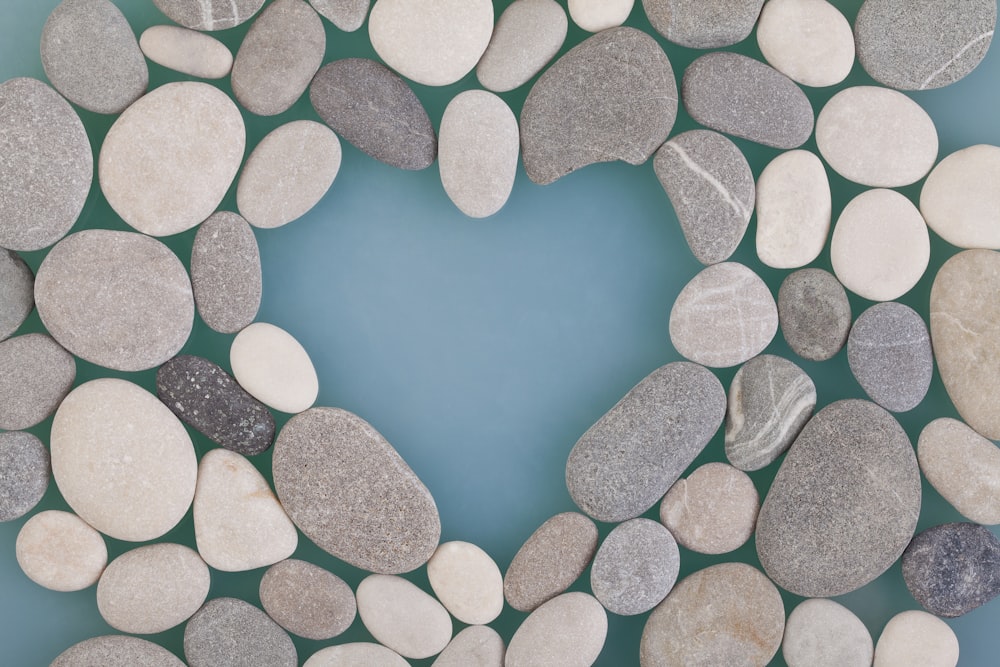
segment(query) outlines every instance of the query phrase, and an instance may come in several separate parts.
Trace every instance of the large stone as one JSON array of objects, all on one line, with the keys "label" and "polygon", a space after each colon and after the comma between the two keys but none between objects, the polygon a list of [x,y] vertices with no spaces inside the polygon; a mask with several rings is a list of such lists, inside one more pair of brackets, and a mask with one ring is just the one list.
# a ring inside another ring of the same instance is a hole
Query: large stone
[{"label": "large stone", "polygon": [[9,250],[0,250],[0,342],[17,331],[34,308],[34,275],[31,269],[16,252]]},{"label": "large stone", "polygon": [[536,609],[523,621],[512,637],[505,656],[504,667],[587,667],[595,663],[603,648],[608,628],[607,614],[599,602],[591,596],[581,592],[571,592],[553,598]]},{"label": "large stone", "polygon": [[327,647],[315,653],[304,663],[303,667],[356,667],[360,665],[371,665],[379,667],[408,667],[409,663],[395,652],[379,644],[366,642],[351,643]]},{"label": "large stone", "polygon": [[85,640],[74,645],[62,653],[51,663],[50,667],[88,667],[93,664],[103,667],[134,667],[138,665],[145,667],[185,667],[184,663],[171,653],[157,644],[140,638],[123,635],[106,635]]},{"label": "large stone", "polygon": [[759,495],[752,481],[746,473],[724,463],[712,462],[700,466],[687,477],[677,481],[666,494],[660,508],[659,518],[680,545],[697,553],[718,554],[731,552],[744,545],[753,533],[760,505]]},{"label": "large stone", "polygon": [[924,611],[912,610],[902,612],[891,618],[884,628],[875,648],[873,667],[911,667],[915,665],[933,665],[933,667],[954,667],[958,664],[959,654],[959,642],[954,632],[947,623]]},{"label": "large stone", "polygon": [[259,593],[262,606],[271,618],[288,631],[299,636],[314,640],[326,640],[341,634],[351,626],[356,616],[357,608],[354,593],[350,586],[340,578],[326,570],[309,562],[295,559],[286,559],[270,567],[261,579]]},{"label": "large stone", "polygon": [[645,613],[660,603],[666,596],[676,581],[680,565],[680,557],[677,544],[670,532],[659,523],[648,519],[638,518],[619,524],[606,537],[595,556],[591,572],[591,588],[594,595],[607,610],[616,614],[628,616]]},{"label": "large stone", "polygon": [[76,364],[73,356],[45,334],[34,333],[9,339],[0,343],[0,429],[19,430],[35,426],[53,413],[72,386],[76,373]]},{"label": "large stone", "polygon": [[206,34],[178,26],[166,25],[156,25],[145,30],[139,40],[139,46],[148,59],[162,66],[190,76],[211,79],[220,79],[229,75],[233,62],[233,55],[225,44]]},{"label": "large stone", "polygon": [[184,653],[190,667],[243,667],[249,665],[266,665],[270,667],[296,667],[298,663],[297,651],[288,634],[257,607],[240,599],[228,597],[220,597],[209,601],[192,617],[185,628],[183,641]]},{"label": "large stone", "polygon": [[867,628],[861,620],[847,608],[831,600],[815,598],[802,601],[788,616],[782,643],[782,655],[789,667],[871,667],[874,653],[873,640]]},{"label": "large stone", "polygon": [[701,49],[715,48],[733,45],[749,36],[760,13],[763,0],[643,0],[643,7],[652,26],[667,39],[682,46]]},{"label": "large stone", "polygon": [[0,432],[0,521],[10,521],[25,515],[39,503],[47,490],[51,474],[50,456],[48,450],[36,436],[23,432]]},{"label": "large stone", "polygon": [[456,635],[434,662],[432,667],[503,667],[504,663],[506,648],[503,640],[497,632],[488,626],[469,626]]},{"label": "large stone", "polygon": [[366,628],[376,640],[406,658],[421,659],[433,656],[441,652],[452,638],[452,621],[447,611],[438,601],[409,581],[394,575],[373,574],[364,579],[358,586],[357,593],[358,613]]},{"label": "large stone", "polygon": [[368,15],[371,0],[308,0],[315,11],[332,22],[336,27],[346,32],[352,32],[359,29]]},{"label": "large stone", "polygon": [[479,62],[476,71],[478,80],[484,88],[497,92],[505,92],[518,88],[532,78],[553,59],[564,43],[569,28],[565,10],[554,0],[515,0],[504,10],[496,24],[490,43]]},{"label": "large stone", "polygon": [[917,452],[920,468],[927,480],[939,494],[966,518],[977,523],[989,525],[1000,524],[1000,448],[958,420],[947,418],[938,418],[925,426],[918,439]]},{"label": "large stone", "polygon": [[266,0],[152,0],[157,8],[173,21],[191,29],[205,31],[223,30],[237,26],[247,21],[260,10]]},{"label": "large stone", "polygon": [[980,144],[957,151],[947,156],[934,167],[923,184],[920,195],[920,210],[929,227],[946,241],[961,248],[977,248],[1000,249],[1000,191],[994,186],[1000,179],[1000,147]]},{"label": "large stone", "polygon": [[782,269],[798,268],[814,261],[822,252],[829,234],[832,212],[831,190],[824,165],[815,154],[804,150],[794,150],[782,153],[772,160],[759,175],[756,190],[756,210],[757,218],[756,249],[758,258],[767,266]]},{"label": "large stone", "polygon": [[230,364],[235,378],[242,388],[255,398],[270,407],[286,413],[299,413],[313,406],[319,391],[318,378],[313,364],[307,352],[292,335],[280,328],[267,323],[257,322],[243,329],[234,339],[230,348]]},{"label": "large stone", "polygon": [[47,510],[35,514],[20,529],[15,546],[15,554],[19,565],[27,577],[36,583],[51,590],[66,592],[81,590],[97,583],[108,561],[108,553],[104,539],[98,532],[79,517],[74,514],[57,510]]},{"label": "large stone", "polygon": [[503,577],[494,560],[478,546],[467,542],[452,541],[440,545],[427,563],[427,577],[434,593],[447,610],[458,620],[469,625],[483,625],[491,622],[499,616],[504,607]]},{"label": "large stone", "polygon": [[851,25],[838,8],[825,0],[772,0],[763,6],[758,23],[756,37],[762,56],[776,69],[802,85],[817,87],[833,86],[847,78],[855,62],[855,41]]},{"label": "large stone", "polygon": [[190,264],[193,293],[199,315],[209,327],[221,333],[235,333],[252,323],[258,312],[262,294],[262,275],[259,248],[253,231],[246,221],[234,213],[221,211],[214,214],[199,226],[193,245]]},{"label": "large stone", "polygon": [[797,355],[812,361],[823,361],[836,355],[845,345],[852,323],[851,307],[844,288],[834,276],[823,269],[807,268],[789,274],[783,281],[779,290],[777,306],[782,333],[789,346]]}]

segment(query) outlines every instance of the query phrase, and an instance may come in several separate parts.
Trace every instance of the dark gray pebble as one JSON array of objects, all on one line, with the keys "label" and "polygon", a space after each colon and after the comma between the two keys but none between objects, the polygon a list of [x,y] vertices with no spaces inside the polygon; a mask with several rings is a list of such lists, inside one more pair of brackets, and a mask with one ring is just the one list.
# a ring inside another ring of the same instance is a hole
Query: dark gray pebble
[{"label": "dark gray pebble", "polygon": [[852,321],[851,307],[845,290],[839,281],[830,273],[822,269],[809,268],[793,272],[784,279],[778,293],[778,312],[780,326],[784,337],[790,348],[799,356],[812,361],[823,361],[836,355],[844,346],[848,337]]},{"label": "dark gray pebble", "polygon": [[34,307],[34,274],[21,257],[14,251],[0,249],[0,340],[6,339],[17,330],[26,319]]},{"label": "dark gray pebble", "polygon": [[36,333],[11,338],[0,343],[0,429],[19,430],[34,426],[52,414],[72,387],[76,372],[75,358],[48,335]]},{"label": "dark gray pebble", "polygon": [[0,521],[9,521],[22,517],[39,503],[48,487],[51,474],[50,457],[47,449],[38,438],[31,434],[23,432],[0,432]]}]

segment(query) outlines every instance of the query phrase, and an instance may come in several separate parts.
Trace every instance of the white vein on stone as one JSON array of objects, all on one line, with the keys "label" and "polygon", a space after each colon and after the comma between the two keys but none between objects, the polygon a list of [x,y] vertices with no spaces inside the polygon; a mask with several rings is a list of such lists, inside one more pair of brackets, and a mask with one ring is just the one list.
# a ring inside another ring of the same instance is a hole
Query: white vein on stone
[{"label": "white vein on stone", "polygon": [[750,218],[750,208],[733,195],[718,179],[692,159],[684,149],[674,142],[667,142],[667,146],[671,148],[681,159],[689,169],[708,183],[712,188],[716,190],[727,204],[739,215],[746,221]]},{"label": "white vein on stone", "polygon": [[959,59],[972,47],[976,44],[985,39],[991,38],[995,31],[991,29],[975,37],[956,52],[954,56],[943,65],[928,76],[920,85],[919,90],[925,90],[931,83],[931,82]]}]

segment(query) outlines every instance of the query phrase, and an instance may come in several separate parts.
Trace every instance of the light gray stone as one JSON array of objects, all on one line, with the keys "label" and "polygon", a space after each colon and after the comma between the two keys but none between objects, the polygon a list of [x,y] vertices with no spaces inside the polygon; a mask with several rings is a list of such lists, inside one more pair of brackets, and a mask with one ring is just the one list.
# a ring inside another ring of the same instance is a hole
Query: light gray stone
[{"label": "light gray stone", "polygon": [[677,481],[666,494],[660,508],[659,518],[679,544],[697,553],[718,554],[731,552],[744,545],[753,533],[760,505],[759,495],[751,479],[742,471],[721,462],[712,462],[700,466],[687,477]]},{"label": "light gray stone", "polygon": [[503,577],[495,561],[482,549],[471,543],[459,541],[450,541],[440,545],[427,563],[427,577],[436,597],[457,620],[470,625],[483,625],[491,622],[499,616],[504,607]]},{"label": "light gray stone", "polygon": [[756,31],[757,42],[763,56],[771,66],[802,85],[817,87],[831,86],[840,83],[848,76],[855,62],[855,41],[851,25],[838,8],[826,0],[773,0],[763,5]]},{"label": "light gray stone", "polygon": [[479,625],[468,627],[458,633],[441,653],[433,663],[432,667],[503,667],[504,663],[506,648],[503,640],[497,632],[488,626]]},{"label": "light gray stone", "polygon": [[51,474],[50,456],[48,450],[37,437],[29,433],[19,432],[0,433],[0,521],[10,521],[25,515],[39,503],[47,490]]},{"label": "light gray stone", "polygon": [[421,659],[433,656],[441,652],[452,639],[452,621],[446,609],[433,597],[409,581],[394,575],[371,574],[358,585],[357,594],[358,613],[366,628],[376,640],[406,658]]},{"label": "light gray stone", "polygon": [[136,637],[121,635],[106,635],[85,640],[74,645],[62,653],[51,663],[50,667],[89,667],[94,664],[103,667],[134,667],[139,664],[145,667],[185,667],[184,663],[167,650],[152,642]]},{"label": "light gray stone", "polygon": [[872,637],[863,622],[847,608],[831,600],[815,598],[802,601],[788,616],[782,643],[782,655],[789,667],[871,667],[874,650]]},{"label": "light gray stone", "polygon": [[757,218],[756,249],[758,258],[767,266],[782,269],[798,268],[814,261],[820,254],[825,246],[830,230],[832,211],[832,200],[829,182],[823,162],[813,153],[803,150],[792,150],[780,154],[769,163],[760,174],[756,188],[756,210]]},{"label": "light gray stone", "polygon": [[516,89],[532,78],[552,60],[563,45],[568,31],[568,22],[565,10],[554,0],[515,0],[504,10],[496,24],[490,43],[479,62],[476,71],[478,79],[483,87],[494,92],[504,92]]},{"label": "light gray stone", "polygon": [[247,21],[260,10],[266,0],[153,0],[154,5],[170,19],[188,28],[203,31],[223,30],[237,26]]},{"label": "light gray stone", "polygon": [[988,525],[1000,524],[1000,448],[958,420],[947,418],[938,418],[925,426],[918,439],[917,452],[920,468],[927,480],[939,494],[966,518],[977,523]]},{"label": "light gray stone", "polygon": [[67,592],[81,590],[97,583],[108,561],[108,554],[105,542],[101,534],[75,514],[57,510],[46,510],[36,514],[25,522],[18,534],[15,546],[16,559],[25,575],[40,586],[60,592]]},{"label": "light gray stone", "polygon": [[193,294],[199,315],[209,327],[221,333],[235,333],[252,323],[258,312],[262,294],[262,274],[259,248],[253,231],[248,223],[235,213],[221,211],[214,214],[199,226],[193,245],[190,265]]},{"label": "light gray stone", "polygon": [[270,667],[296,667],[298,663],[297,652],[288,634],[257,607],[240,599],[223,597],[210,600],[190,619],[185,629],[183,643],[185,656],[190,667],[240,667],[248,665],[266,665]]},{"label": "light gray stone", "polygon": [[139,46],[148,59],[166,68],[195,77],[211,79],[220,79],[229,75],[233,62],[232,53],[223,43],[212,37],[194,30],[170,25],[157,25],[146,29],[139,38]]},{"label": "light gray stone", "polygon": [[750,34],[759,16],[764,0],[643,0],[643,7],[652,26],[662,35],[672,42],[686,47],[704,49],[728,46],[741,41]]},{"label": "light gray stone", "polygon": [[16,252],[9,250],[0,250],[0,341],[9,337],[20,327],[34,308],[34,273]]},{"label": "light gray stone", "polygon": [[313,640],[326,640],[341,634],[351,626],[356,616],[357,608],[354,592],[346,582],[323,568],[302,560],[286,559],[271,566],[262,577],[259,589],[261,604],[270,617],[289,632]]},{"label": "light gray stone", "polygon": [[807,268],[789,274],[783,281],[779,290],[777,306],[782,333],[790,348],[799,356],[812,361],[823,361],[836,355],[846,344],[852,322],[851,307],[844,288],[834,276],[823,269]]},{"label": "light gray stone", "polygon": [[330,21],[342,31],[351,32],[358,30],[365,21],[372,0],[308,0],[315,11]]},{"label": "light gray stone", "polygon": [[351,643],[327,647],[314,654],[304,663],[303,667],[356,667],[360,665],[371,665],[377,667],[408,667],[409,663],[395,652],[379,644],[364,642]]},{"label": "light gray stone", "polygon": [[954,667],[958,664],[959,654],[959,642],[953,630],[942,620],[926,612],[917,610],[910,610],[902,612],[891,618],[882,631],[875,649],[874,667],[911,667],[918,664],[931,665],[935,667]]},{"label": "light gray stone", "polygon": [[991,185],[1000,181],[1000,147],[980,144],[954,152],[939,162],[927,176],[920,193],[920,211],[928,226],[946,241],[961,248],[977,248],[1000,249],[1000,191]]},{"label": "light gray stone", "polygon": [[616,614],[630,616],[645,613],[660,603],[667,595],[676,581],[680,565],[680,557],[677,544],[670,532],[662,525],[649,519],[637,518],[619,524],[607,536],[596,553],[591,572],[591,588],[594,595],[607,610]]},{"label": "light gray stone", "polygon": [[0,429],[19,430],[35,426],[53,413],[72,386],[76,373],[75,358],[45,334],[34,333],[9,339],[0,343]]},{"label": "light gray stone", "polygon": [[595,663],[603,648],[608,628],[607,614],[599,602],[591,596],[581,592],[569,592],[552,599],[537,608],[525,619],[512,637],[505,656],[505,667],[586,667]]},{"label": "light gray stone", "polygon": [[593,33],[619,26],[625,22],[633,8],[634,0],[569,0],[568,9],[573,22],[582,29]]},{"label": "light gray stone", "polygon": [[318,378],[313,364],[308,354],[298,341],[286,331],[268,323],[257,322],[243,329],[234,339],[230,348],[230,364],[235,378],[242,388],[255,398],[273,409],[292,414],[301,412],[312,406],[318,395]]}]

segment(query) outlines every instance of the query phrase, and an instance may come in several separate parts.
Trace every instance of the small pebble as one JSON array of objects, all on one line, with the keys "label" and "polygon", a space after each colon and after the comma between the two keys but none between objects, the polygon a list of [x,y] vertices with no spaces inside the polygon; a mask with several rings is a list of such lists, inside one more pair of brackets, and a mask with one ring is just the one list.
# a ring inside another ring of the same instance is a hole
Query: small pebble
[{"label": "small pebble", "polygon": [[855,42],[851,25],[838,8],[825,0],[773,0],[764,5],[757,27],[757,42],[762,54],[769,64],[799,84],[814,87],[826,87],[840,83],[848,76],[855,62]]},{"label": "small pebble", "polygon": [[0,250],[0,342],[17,331],[34,308],[34,273],[16,252],[9,250]]},{"label": "small pebble", "polygon": [[74,357],[46,334],[32,333],[0,342],[0,430],[20,430],[35,426],[51,415],[71,388],[76,375],[76,365]]},{"label": "small pebble", "polygon": [[599,602],[591,596],[581,592],[571,592],[555,597],[534,610],[521,624],[512,637],[505,656],[504,667],[588,667],[595,663],[604,646],[608,628],[607,614]]},{"label": "small pebble", "polygon": [[436,600],[408,580],[392,575],[373,574],[362,580],[357,589],[357,599],[358,613],[366,628],[376,640],[406,658],[419,659],[431,657],[441,652],[452,639],[452,621],[446,609]]},{"label": "small pebble", "polygon": [[258,312],[262,294],[262,275],[259,248],[253,231],[248,223],[236,213],[218,211],[200,225],[194,239],[190,262],[191,280],[196,307],[201,318],[210,328],[221,333],[236,333],[253,322]]},{"label": "small pebble", "polygon": [[184,654],[190,667],[244,667],[249,665],[275,667],[296,667],[298,663],[297,651],[289,635],[257,607],[242,600],[229,597],[222,597],[209,600],[189,621],[185,629],[183,642]]},{"label": "small pebble", "polygon": [[531,79],[553,59],[564,43],[568,29],[568,20],[562,6],[554,0],[515,0],[504,10],[496,24],[490,43],[479,62],[476,71],[478,80],[483,87],[494,92],[504,92],[516,89]]},{"label": "small pebble", "polygon": [[780,154],[765,167],[758,178],[756,188],[756,211],[757,217],[756,252],[761,262],[773,268],[786,269],[798,268],[813,262],[823,250],[830,231],[832,211],[831,191],[825,168],[819,158],[809,151],[791,150]]},{"label": "small pebble", "polygon": [[591,588],[594,595],[607,610],[618,615],[631,616],[647,612],[660,603],[670,591],[676,581],[680,565],[680,558],[676,540],[663,525],[649,519],[637,518],[619,524],[607,536],[596,553],[591,572]]},{"label": "small pebble", "polygon": [[339,29],[346,32],[353,32],[359,29],[367,17],[371,0],[309,0],[314,10],[334,24]]},{"label": "small pebble", "polygon": [[497,565],[487,553],[477,546],[468,542],[452,541],[440,545],[427,563],[427,574],[432,590],[443,605],[457,620],[470,625],[483,625],[491,622],[499,616],[504,606],[503,577]]},{"label": "small pebble", "polygon": [[714,462],[700,466],[687,477],[677,481],[666,495],[660,507],[659,518],[681,546],[698,553],[719,554],[731,552],[745,544],[753,533],[760,505],[760,499],[752,480],[743,472],[727,464]]},{"label": "small pebble", "polygon": [[93,665],[104,667],[135,667],[140,664],[144,667],[185,667],[184,663],[167,650],[152,642],[135,637],[123,635],[106,635],[85,640],[74,645],[59,655],[48,667],[87,667]]},{"label": "small pebble", "polygon": [[917,610],[903,611],[892,618],[884,628],[875,649],[873,667],[911,667],[918,665],[925,667],[957,667],[959,656],[959,642],[953,630],[943,621],[928,613]]},{"label": "small pebble", "polygon": [[778,305],[779,321],[783,335],[790,348],[799,356],[812,361],[823,361],[836,355],[846,343],[852,323],[851,307],[844,288],[834,276],[823,269],[807,268],[789,274],[783,281],[779,290]]},{"label": "small pebble", "polygon": [[921,189],[919,206],[928,226],[950,244],[963,248],[977,248],[1000,249],[1000,191],[994,186],[1000,179],[1000,147],[982,144],[954,152],[939,162],[929,174]]},{"label": "small pebble", "polygon": [[0,432],[0,521],[10,521],[24,516],[39,503],[47,490],[51,474],[49,451],[37,437],[29,433],[19,432]]},{"label": "small pebble", "polygon": [[1000,448],[958,420],[947,418],[938,418],[925,426],[918,439],[917,452],[919,465],[927,480],[944,499],[969,520],[980,524],[993,525],[1000,524]]},{"label": "small pebble", "polygon": [[230,74],[233,62],[233,55],[223,43],[212,37],[200,32],[172,25],[156,25],[145,30],[139,40],[139,46],[148,59],[166,68],[194,77],[210,79],[221,79]]},{"label": "small pebble", "polygon": [[203,31],[223,30],[237,26],[247,21],[260,10],[266,0],[153,0],[153,4],[170,19],[188,28]]},{"label": "small pebble", "polygon": [[259,593],[262,606],[269,616],[285,629],[293,634],[313,640],[328,640],[343,633],[351,626],[356,616],[357,608],[354,593],[348,584],[332,573],[311,563],[295,559],[287,559],[273,565],[265,572],[260,584]]},{"label": "small pebble", "polygon": [[257,322],[243,329],[233,340],[230,350],[230,364],[235,378],[244,389],[255,398],[273,409],[292,414],[301,412],[312,406],[318,395],[318,378],[312,362],[302,345],[286,331],[268,323]]},{"label": "small pebble", "polygon": [[633,8],[634,0],[568,0],[568,6],[569,14],[575,24],[584,30],[594,33],[622,25],[627,19]]},{"label": "small pebble", "polygon": [[409,667],[409,663],[395,652],[379,644],[363,642],[357,642],[327,647],[314,654],[304,663],[303,667],[357,667],[361,666],[384,667]]},{"label": "small pebble", "polygon": [[706,49],[733,45],[749,36],[759,16],[764,0],[642,0],[643,7],[652,26],[669,41],[689,48]]},{"label": "small pebble", "polygon": [[16,541],[15,550],[17,561],[26,576],[39,585],[52,590],[64,592],[81,590],[97,583],[108,561],[108,553],[103,537],[93,528],[73,513],[47,509],[32,516],[21,528]]},{"label": "small pebble", "polygon": [[870,667],[874,656],[874,647],[872,637],[863,622],[847,608],[831,600],[818,598],[802,601],[788,616],[782,643],[782,656],[789,667]]},{"label": "small pebble", "polygon": [[433,663],[432,667],[504,667],[506,647],[503,640],[497,632],[488,626],[479,625],[467,627],[456,635]]}]

